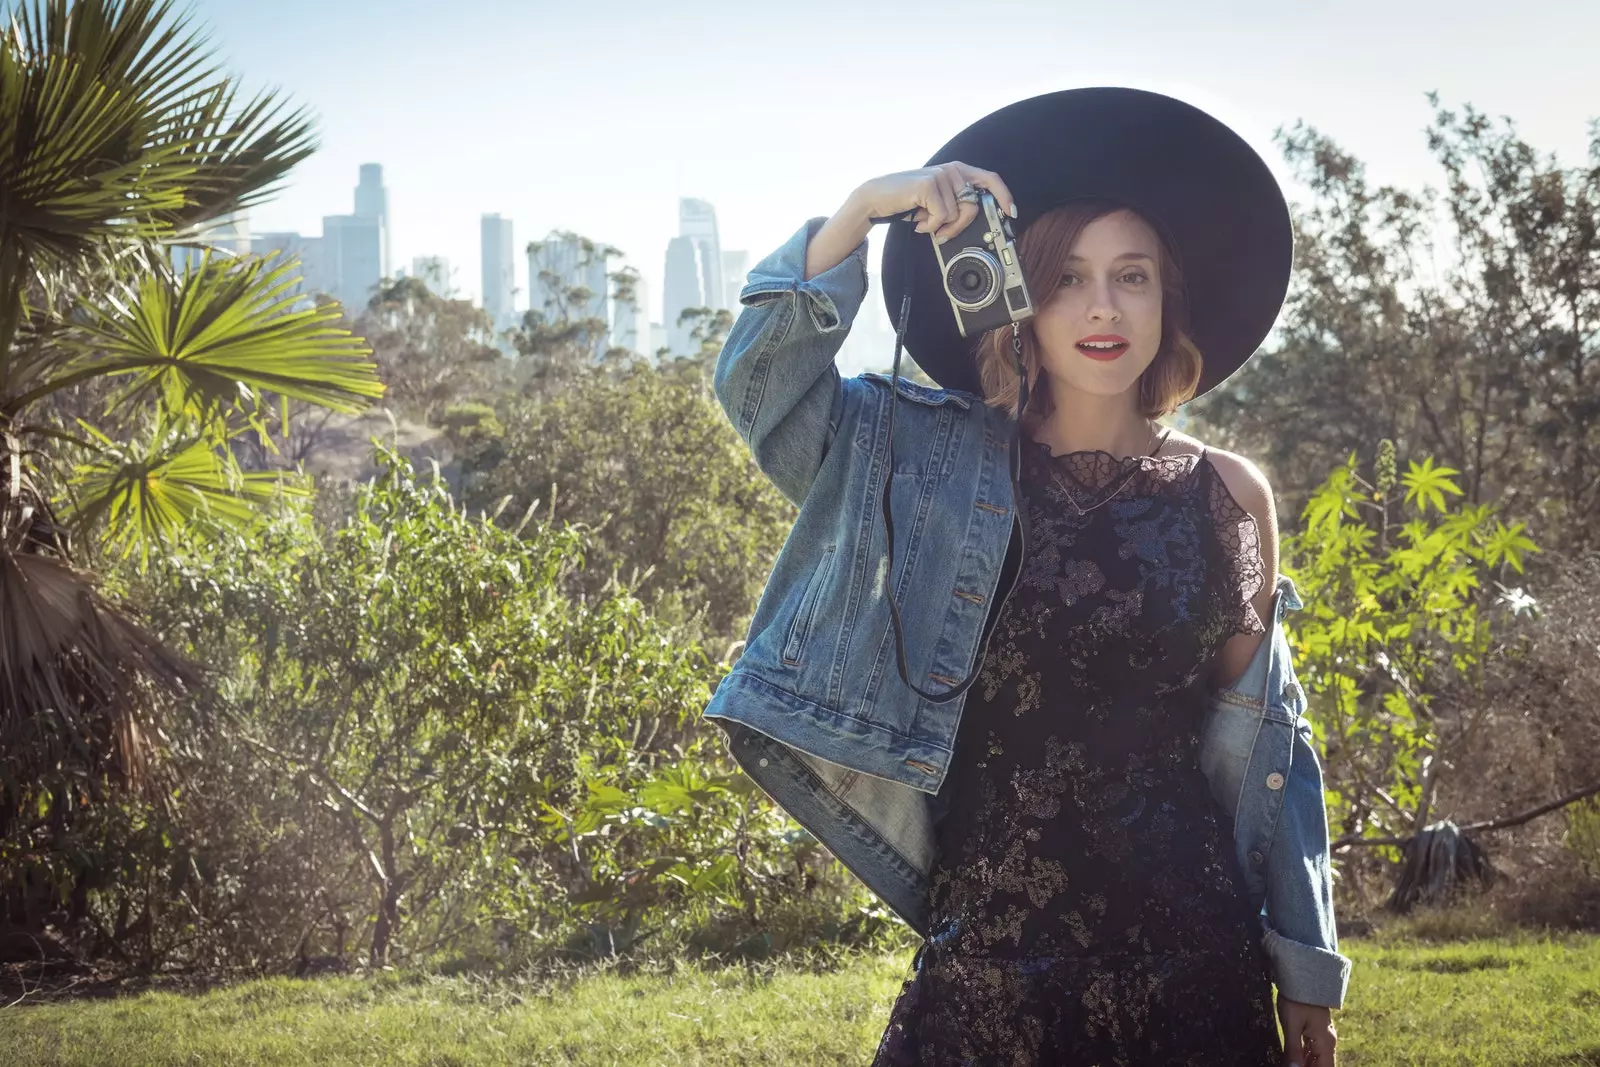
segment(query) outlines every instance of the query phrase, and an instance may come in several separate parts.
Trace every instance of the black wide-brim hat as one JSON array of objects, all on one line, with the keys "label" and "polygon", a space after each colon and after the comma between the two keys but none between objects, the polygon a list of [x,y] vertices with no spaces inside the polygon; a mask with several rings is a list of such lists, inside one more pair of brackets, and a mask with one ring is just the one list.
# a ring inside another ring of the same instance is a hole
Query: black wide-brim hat
[{"label": "black wide-brim hat", "polygon": [[[1153,92],[1121,87],[1093,87],[1059,91],[1015,102],[976,121],[935,152],[926,165],[957,161],[996,172],[1012,192],[1019,214],[1012,227],[1020,242],[1030,222],[1071,200],[1089,197],[1120,201],[1150,221],[1175,255],[1185,280],[1190,336],[1202,353],[1203,369],[1196,396],[1219,386],[1252,356],[1273,325],[1287,291],[1293,252],[1292,224],[1282,190],[1262,159],[1234,130],[1191,104]],[[929,234],[917,234],[909,223],[890,226],[882,264],[883,289],[891,321],[898,321],[909,267],[912,298],[904,345],[914,359],[941,386],[982,395],[973,351],[977,338],[962,338],[942,282]],[[1028,278],[1036,307],[1054,292],[1054,280]]]}]

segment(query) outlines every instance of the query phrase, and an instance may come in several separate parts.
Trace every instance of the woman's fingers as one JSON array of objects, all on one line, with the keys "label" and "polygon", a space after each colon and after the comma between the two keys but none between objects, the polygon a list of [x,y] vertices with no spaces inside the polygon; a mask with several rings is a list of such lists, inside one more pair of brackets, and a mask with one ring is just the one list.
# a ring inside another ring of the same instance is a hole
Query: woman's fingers
[{"label": "woman's fingers", "polygon": [[979,182],[975,182],[968,176],[972,169],[958,163],[948,164],[948,174],[953,190],[953,196],[957,197],[957,216],[933,235],[936,241],[942,242],[965,230],[979,213],[980,205],[975,201],[958,199],[961,187],[969,182],[976,187],[982,187]]},{"label": "woman's fingers", "polygon": [[918,232],[935,233],[952,219],[956,213],[958,206],[954,197],[955,187],[951,185],[941,169],[935,168],[927,177],[922,196],[928,213],[927,219],[917,227]]},{"label": "woman's fingers", "polygon": [[1001,212],[1015,217],[1016,204],[1009,189],[996,172],[952,161],[915,172],[890,177],[915,178],[915,193],[916,205],[913,211],[916,232],[930,234],[941,242],[964,230],[979,213],[980,204],[958,198],[962,187],[969,184],[992,193]]},{"label": "woman's fingers", "polygon": [[933,231],[934,240],[941,242],[959,232],[972,217],[972,205],[958,199],[958,193],[962,183],[955,172],[950,168],[942,167],[938,169],[937,183],[941,192],[941,201],[946,205],[947,215]]},{"label": "woman's fingers", "polygon": [[1325,1027],[1313,1026],[1307,1030],[1308,1060],[1317,1067],[1336,1067],[1336,1034],[1331,1024]]},{"label": "woman's fingers", "polygon": [[986,189],[994,196],[1001,211],[1014,217],[1015,202],[1009,189],[997,173],[984,169],[960,164],[964,172],[964,179],[979,187]]},{"label": "woman's fingers", "polygon": [[1333,1067],[1336,1062],[1336,1035],[1331,1019],[1330,1009],[1291,1001],[1280,995],[1277,1003],[1279,1019],[1283,1029],[1285,1042],[1284,1063],[1289,1067]]}]

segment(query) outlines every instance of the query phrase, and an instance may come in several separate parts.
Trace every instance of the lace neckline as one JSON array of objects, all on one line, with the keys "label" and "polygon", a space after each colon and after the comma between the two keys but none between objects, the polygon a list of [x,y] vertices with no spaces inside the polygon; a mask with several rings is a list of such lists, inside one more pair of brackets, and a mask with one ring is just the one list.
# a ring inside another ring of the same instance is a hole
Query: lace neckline
[{"label": "lace neckline", "polygon": [[1030,466],[1048,481],[1054,481],[1064,490],[1077,490],[1073,495],[1095,494],[1126,478],[1137,479],[1146,493],[1155,487],[1144,483],[1154,476],[1156,484],[1167,484],[1186,479],[1186,475],[1198,469],[1202,453],[1158,454],[1170,435],[1169,430],[1160,440],[1155,453],[1119,457],[1103,449],[1083,449],[1057,454],[1051,452],[1047,444],[1024,436]]},{"label": "lace neckline", "polygon": [[1114,453],[1101,449],[1082,449],[1059,453],[1052,453],[1049,445],[1024,434],[1023,444],[1040,458],[1055,465],[1090,466],[1101,468],[1107,465],[1122,469],[1149,463],[1169,463],[1173,461],[1200,457],[1203,453],[1182,453],[1160,454],[1171,434],[1170,428],[1162,434],[1153,453],[1117,457]]}]

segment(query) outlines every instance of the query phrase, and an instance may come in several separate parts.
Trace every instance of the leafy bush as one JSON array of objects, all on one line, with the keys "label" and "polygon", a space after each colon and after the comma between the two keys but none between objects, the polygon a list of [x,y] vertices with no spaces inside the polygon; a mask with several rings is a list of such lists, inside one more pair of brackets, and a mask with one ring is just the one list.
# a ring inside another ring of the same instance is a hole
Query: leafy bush
[{"label": "leafy bush", "polygon": [[558,952],[584,956],[687,946],[758,951],[817,936],[853,937],[884,927],[885,919],[819,845],[770,804],[727,758],[718,732],[698,721],[714,671],[699,648],[649,616],[633,593],[614,580],[594,596],[568,596],[565,579],[586,560],[588,530],[530,520],[511,530],[457,508],[440,485],[420,483],[404,460],[380,448],[380,476],[358,492],[349,517],[332,529],[319,527],[303,504],[287,500],[270,521],[250,532],[216,530],[156,563],[134,592],[150,605],[151,626],[176,648],[216,668],[208,695],[170,719],[176,787],[158,803],[134,800],[108,807],[89,850],[106,870],[86,899],[105,953],[142,965],[279,967],[300,955],[363,953],[371,964],[448,957],[505,961]]},{"label": "leafy bush", "polygon": [[[1441,691],[1481,687],[1484,665],[1496,654],[1491,636],[1496,621],[1527,609],[1533,600],[1520,588],[1508,588],[1509,572],[1522,573],[1525,555],[1539,551],[1519,523],[1505,525],[1490,504],[1461,503],[1454,470],[1424,458],[1397,475],[1393,444],[1384,440],[1379,448],[1372,482],[1361,477],[1354,454],[1315,491],[1302,514],[1302,529],[1284,538],[1284,571],[1295,579],[1307,609],[1289,619],[1298,672],[1308,695],[1308,717],[1325,760],[1329,822],[1336,838],[1399,840],[1428,826],[1441,785],[1458,753],[1474,745],[1489,721],[1489,704],[1436,701]],[[1384,858],[1399,859],[1393,843],[1376,847]]]},{"label": "leafy bush", "polygon": [[678,371],[641,365],[618,371],[593,367],[575,373],[559,393],[508,402],[502,414],[505,437],[464,456],[462,499],[471,507],[493,510],[509,497],[508,520],[536,501],[554,520],[580,523],[591,529],[586,570],[574,576],[576,593],[593,595],[616,573],[626,577],[653,615],[685,625],[687,635],[719,650],[742,636],[773,562],[795,518],[795,510],[761,473],[693,365]]},{"label": "leafy bush", "polygon": [[1600,880],[1600,797],[1590,797],[1572,805],[1566,810],[1567,828],[1562,843],[1573,855],[1586,875],[1592,879]]}]

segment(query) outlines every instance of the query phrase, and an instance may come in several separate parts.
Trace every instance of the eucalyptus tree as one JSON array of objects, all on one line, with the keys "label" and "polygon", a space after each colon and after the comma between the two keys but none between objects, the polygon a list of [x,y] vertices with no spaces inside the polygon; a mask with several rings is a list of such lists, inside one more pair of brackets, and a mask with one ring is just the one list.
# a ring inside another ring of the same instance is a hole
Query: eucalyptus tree
[{"label": "eucalyptus tree", "polygon": [[1550,547],[1580,553],[1594,550],[1600,514],[1600,194],[1600,121],[1593,125],[1587,161],[1568,166],[1527,142],[1509,119],[1495,121],[1473,108],[1447,109],[1431,94],[1434,116],[1425,137],[1443,178],[1442,188],[1409,189],[1371,183],[1362,162],[1325,135],[1300,122],[1277,133],[1286,160],[1311,193],[1296,210],[1296,267],[1277,341],[1225,388],[1193,405],[1217,440],[1251,452],[1269,466],[1289,511],[1302,507],[1325,475],[1352,452],[1369,453],[1378,440],[1393,439],[1402,462],[1430,455],[1458,470],[1467,502],[1494,501],[1539,529]]}]

